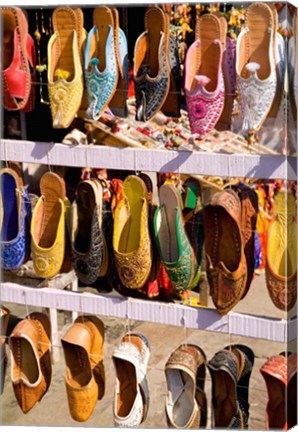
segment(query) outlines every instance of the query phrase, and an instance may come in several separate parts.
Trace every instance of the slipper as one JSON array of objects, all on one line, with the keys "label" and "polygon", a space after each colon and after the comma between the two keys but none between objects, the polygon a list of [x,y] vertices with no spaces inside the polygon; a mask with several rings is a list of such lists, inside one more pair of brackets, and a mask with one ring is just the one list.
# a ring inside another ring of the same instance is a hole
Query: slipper
[{"label": "slipper", "polygon": [[152,247],[150,238],[149,223],[148,194],[145,182],[139,177],[134,175],[129,175],[125,180],[123,184],[123,198],[116,207],[114,214],[114,223],[113,244],[115,264],[120,279],[124,286],[128,288],[137,289],[142,288],[148,279],[151,271],[152,263]]},{"label": "slipper", "polygon": [[134,68],[133,73],[134,77],[136,101],[136,120],[141,121],[146,121],[151,119],[162,107],[168,95],[170,87],[169,43],[169,25],[168,18],[162,9],[156,6],[148,7],[145,16],[145,30],[138,38],[135,44],[134,51]]},{"label": "slipper", "polygon": [[77,8],[73,9],[69,7],[57,7],[53,13],[53,25],[54,33],[51,37],[48,44],[48,87],[51,111],[54,128],[65,128],[69,127],[76,115],[80,107],[83,95],[83,73],[80,54],[82,48],[79,43],[83,43],[83,29],[82,22],[83,16]]},{"label": "slipper", "polygon": [[94,120],[98,120],[111,101],[116,91],[118,78],[117,58],[115,44],[118,39],[118,22],[114,20],[115,15],[109,7],[103,6],[99,6],[94,9],[93,16],[93,26],[88,35],[85,51],[84,61],[85,77],[88,96],[88,107],[86,113],[86,117]]},{"label": "slipper", "polygon": [[[3,102],[4,108],[11,111],[18,110],[22,110],[27,106],[31,93],[32,86],[30,64],[33,68],[32,43],[32,39],[28,33],[28,21],[22,9],[15,7],[3,7],[1,10],[1,17],[3,21],[3,69],[2,73],[3,81]],[[28,105],[28,109],[32,107]]]},{"label": "slipper", "polygon": [[41,195],[37,203],[34,208],[31,223],[31,237],[32,241],[31,246],[34,269],[37,275],[42,278],[51,278],[58,274],[63,264],[65,251],[65,212],[66,190],[64,179],[52,172],[47,172],[42,177],[40,181],[40,189]]},{"label": "slipper", "polygon": [[241,114],[243,118],[243,123],[242,127],[243,131],[251,131],[255,132],[259,130],[268,116],[274,100],[277,88],[277,79],[275,53],[276,39],[275,17],[270,6],[265,3],[259,2],[250,4],[246,11],[245,27],[240,33],[237,39],[236,65],[237,81],[237,85],[239,93]]},{"label": "slipper", "polygon": [[184,220],[182,212],[182,201],[177,189],[170,184],[164,183],[159,190],[159,206],[154,215],[154,224],[155,238],[160,258],[168,275],[171,282],[177,291],[188,289],[192,283],[195,275],[195,270],[196,262],[193,249],[187,235],[184,225]]},{"label": "slipper", "polygon": [[223,32],[221,20],[216,16],[212,14],[205,14],[200,17],[197,23],[196,30],[197,39],[189,48],[186,55],[185,66],[185,94],[191,132],[201,139],[214,128],[222,113],[224,102],[225,88],[222,68],[223,46]]}]

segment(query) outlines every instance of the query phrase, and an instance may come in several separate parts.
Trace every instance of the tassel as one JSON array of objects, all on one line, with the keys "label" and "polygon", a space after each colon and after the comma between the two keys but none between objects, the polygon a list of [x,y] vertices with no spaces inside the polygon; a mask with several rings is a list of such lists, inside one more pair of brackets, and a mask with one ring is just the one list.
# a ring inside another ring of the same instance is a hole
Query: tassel
[{"label": "tassel", "polygon": [[196,82],[202,86],[206,86],[211,80],[206,76],[200,75],[195,75],[195,79],[198,81]]}]

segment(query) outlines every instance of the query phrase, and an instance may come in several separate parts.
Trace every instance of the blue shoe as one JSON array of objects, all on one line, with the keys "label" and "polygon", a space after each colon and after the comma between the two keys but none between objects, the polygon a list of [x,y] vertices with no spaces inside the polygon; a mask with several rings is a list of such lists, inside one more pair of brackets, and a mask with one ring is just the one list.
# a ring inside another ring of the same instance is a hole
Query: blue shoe
[{"label": "blue shoe", "polygon": [[4,168],[0,170],[1,188],[1,197],[2,205],[0,218],[1,230],[1,257],[3,270],[16,270],[29,259],[30,253],[30,234],[31,206],[30,197],[26,189],[24,188],[22,179],[18,173],[13,169],[9,168]]},{"label": "blue shoe", "polygon": [[110,8],[104,6],[100,6],[95,8],[93,15],[93,20],[94,26],[89,32],[86,45],[84,65],[86,84],[88,96],[88,107],[85,116],[94,120],[98,120],[103,112],[108,106],[116,91],[118,79],[118,71],[115,47],[115,27],[113,14]]}]

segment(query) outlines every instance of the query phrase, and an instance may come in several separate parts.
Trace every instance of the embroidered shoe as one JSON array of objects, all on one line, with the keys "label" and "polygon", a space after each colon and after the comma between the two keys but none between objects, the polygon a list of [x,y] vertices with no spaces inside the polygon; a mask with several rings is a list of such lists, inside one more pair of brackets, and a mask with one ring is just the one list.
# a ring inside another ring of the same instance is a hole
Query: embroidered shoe
[{"label": "embroidered shoe", "polygon": [[128,288],[137,289],[142,288],[146,282],[150,274],[152,265],[152,247],[150,237],[149,224],[148,193],[145,182],[138,176],[130,175],[125,180],[123,184],[123,199],[117,204],[114,215],[114,223],[113,244],[115,265],[120,279],[124,286]]},{"label": "embroidered shoe", "polygon": [[148,7],[145,16],[145,31],[138,38],[135,44],[134,51],[134,77],[136,101],[136,120],[141,121],[145,121],[149,120],[160,110],[167,98],[170,87],[169,43],[169,27],[168,18],[162,9],[156,6]]},{"label": "embroidered shoe", "polygon": [[171,282],[177,291],[188,289],[192,285],[196,270],[196,262],[195,255],[184,226],[184,221],[182,211],[182,204],[180,196],[177,189],[173,186],[169,184],[164,184],[160,187],[159,194],[159,200],[160,204],[154,215],[154,224],[155,238],[160,258],[168,275]]},{"label": "embroidered shoe", "polygon": [[226,314],[237,304],[244,294],[247,280],[247,268],[244,250],[244,245],[241,227],[241,203],[236,193],[231,190],[224,190],[214,194],[204,208],[203,213],[205,243],[206,269],[208,281],[213,302],[217,310],[221,314]]},{"label": "embroidered shoe", "polygon": [[199,29],[196,33],[198,38],[189,48],[186,55],[185,66],[185,94],[191,132],[201,139],[214,128],[222,113],[224,105],[225,91],[225,87],[222,66],[223,51],[221,38],[221,21],[217,16],[210,14],[205,14],[200,17],[198,23]]},{"label": "embroidered shoe", "polygon": [[9,338],[9,345],[11,357],[11,379],[16,399],[21,409],[24,414],[28,413],[35,405],[39,401],[44,397],[50,385],[52,373],[51,358],[51,342],[50,338],[51,332],[51,325],[48,317],[45,313],[34,312],[18,323],[13,330]]},{"label": "embroidered shoe", "polygon": [[30,233],[31,209],[30,196],[23,184],[22,176],[15,169],[9,168],[2,168],[0,171],[1,193],[0,197],[1,201],[0,217],[1,223],[1,258],[3,270],[16,270],[29,259],[30,253]]},{"label": "embroidered shoe", "polygon": [[59,7],[54,10],[53,15],[53,26],[54,32],[48,43],[48,89],[53,125],[54,128],[65,128],[69,127],[76,115],[80,107],[83,95],[83,72],[81,62],[81,51],[83,40],[83,14],[79,12],[78,8],[75,10],[69,7]]},{"label": "embroidered shoe", "polygon": [[[93,26],[88,35],[85,51],[84,62],[85,78],[88,96],[88,107],[86,113],[87,117],[94,120],[98,120],[102,113],[108,106],[114,95],[117,87],[118,77],[118,54],[116,57],[116,47],[118,51],[118,32],[117,21],[115,24],[113,13],[109,7],[103,6],[99,6],[94,9],[93,16]],[[122,32],[120,37],[123,43],[122,36]]]},{"label": "embroidered shoe", "polygon": [[269,5],[259,2],[250,4],[246,11],[245,27],[240,33],[237,39],[236,54],[236,63],[237,85],[239,96],[241,113],[243,120],[242,131],[258,131],[264,122],[270,110],[275,97],[277,86],[277,77],[275,59],[275,45],[276,33],[273,13]]},{"label": "embroidered shoe", "polygon": [[206,368],[207,360],[204,352],[198,346],[192,345],[181,345],[171,354],[165,366],[165,372],[167,385],[166,412],[169,425],[178,428],[188,429],[193,428],[197,429],[206,426],[207,418],[207,398],[204,390],[205,384]]},{"label": "embroidered shoe", "polygon": [[266,283],[269,294],[272,301],[277,308],[287,311],[291,310],[295,305],[297,298],[297,248],[296,244],[297,236],[297,224],[296,201],[292,191],[280,190],[275,197],[273,215],[268,227],[267,236],[266,261],[265,265]]},{"label": "embroidered shoe", "polygon": [[65,231],[66,229],[65,216],[66,207],[69,203],[66,197],[65,181],[58,175],[52,172],[47,172],[42,177],[40,181],[40,187],[41,195],[34,208],[31,223],[31,246],[34,269],[37,275],[42,278],[51,278],[58,274],[62,266],[64,260],[65,246]]},{"label": "embroidered shoe", "polygon": [[101,320],[94,316],[79,316],[61,340],[66,365],[65,382],[70,413],[72,418],[80,423],[89,419],[92,414],[96,405],[97,400],[103,397],[105,390],[105,374],[103,360],[104,326]]},{"label": "embroidered shoe", "polygon": [[146,375],[148,362],[150,357],[150,349],[148,341],[143,334],[130,333],[123,337],[121,342],[114,351],[112,358],[116,375],[116,384],[114,404],[114,423],[116,427],[138,427],[146,418],[149,407],[149,393]]}]

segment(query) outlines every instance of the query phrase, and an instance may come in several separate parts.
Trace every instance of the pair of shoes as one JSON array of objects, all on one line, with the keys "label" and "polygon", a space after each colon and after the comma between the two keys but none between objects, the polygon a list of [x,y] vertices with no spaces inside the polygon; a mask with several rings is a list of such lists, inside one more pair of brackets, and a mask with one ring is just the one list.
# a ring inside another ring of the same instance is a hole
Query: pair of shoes
[{"label": "pair of shoes", "polygon": [[236,305],[243,296],[245,292],[247,284],[247,267],[242,230],[242,222],[241,203],[237,193],[230,189],[226,189],[212,195],[209,202],[205,206],[203,210],[206,264],[206,271],[213,303],[220,314],[226,314]]},{"label": "pair of shoes", "polygon": [[8,358],[7,360],[6,348],[6,344],[7,330],[10,314],[10,310],[2,305],[1,304],[0,317],[0,359],[1,363],[0,386],[0,392],[1,396],[3,394],[5,378],[7,366]]},{"label": "pair of shoes", "polygon": [[149,209],[148,190],[146,184],[140,176],[130,175],[124,181],[122,190],[123,198],[117,205],[114,212],[114,220],[113,243],[114,257],[116,269],[120,279],[125,287],[133,289],[139,289],[144,286],[150,275],[152,267],[152,247],[149,226]]},{"label": "pair of shoes", "polygon": [[13,111],[18,110],[26,112],[33,110],[35,102],[36,63],[35,56],[35,47],[34,42],[28,31],[28,23],[27,18],[23,10],[17,7],[3,7],[1,10],[1,18],[3,25],[3,62],[2,66],[3,94],[3,105],[6,110]]},{"label": "pair of shoes", "polygon": [[297,222],[296,199],[292,190],[280,189],[274,198],[274,205],[272,217],[269,223],[267,234],[266,260],[265,265],[266,283],[268,291],[272,301],[276,307],[282,310],[287,311],[291,310],[296,304],[297,296]]},{"label": "pair of shoes", "polygon": [[116,386],[114,402],[114,425],[117,427],[138,427],[146,418],[149,407],[149,391],[146,376],[148,363],[150,356],[150,349],[148,341],[144,335],[137,333],[128,333],[122,339],[119,345],[115,348],[112,358],[116,375]]},{"label": "pair of shoes", "polygon": [[185,229],[185,223],[183,215],[183,205],[181,196],[177,188],[173,184],[164,183],[159,189],[159,206],[154,215],[154,223],[155,239],[160,258],[172,284],[177,291],[183,291],[189,288],[193,282],[197,272],[197,262],[194,250]]},{"label": "pair of shoes", "polygon": [[31,243],[32,257],[35,273],[42,278],[51,278],[58,274],[61,270],[65,271],[69,271],[65,263],[68,257],[67,251],[69,247],[68,227],[69,223],[70,203],[66,195],[66,188],[64,179],[54,172],[47,172],[40,178],[40,190],[41,194],[34,208],[31,223]]},{"label": "pair of shoes", "polygon": [[109,270],[113,263],[111,248],[113,224],[111,208],[109,203],[104,199],[102,183],[94,177],[93,179],[81,181],[76,188],[76,196],[71,207],[71,253],[73,266],[79,280],[85,284],[93,284],[99,276],[107,276]]},{"label": "pair of shoes", "polygon": [[31,204],[29,194],[24,186],[20,167],[16,164],[10,163],[8,167],[0,169],[1,195],[0,223],[1,231],[1,256],[3,269],[8,270],[16,270],[29,259],[30,253],[30,233],[31,211]]},{"label": "pair of shoes", "polygon": [[80,107],[83,95],[84,87],[84,82],[82,64],[82,51],[85,38],[85,33],[83,28],[84,22],[83,11],[79,8],[63,7],[59,7],[54,10],[52,17],[53,27],[54,32],[48,43],[48,91],[53,124],[53,128],[65,128],[69,127],[78,111]]},{"label": "pair of shoes", "polygon": [[297,425],[297,353],[289,353],[287,356],[285,352],[280,354],[272,356],[261,366],[260,371],[265,381],[268,395],[268,401],[266,409],[266,429],[268,430],[279,429],[288,430]]},{"label": "pair of shoes", "polygon": [[197,16],[195,39],[194,43],[190,46],[186,54],[185,65],[185,95],[190,124],[191,132],[201,139],[212,130],[221,117],[225,106],[224,116],[223,120],[229,125],[231,120],[233,101],[230,96],[225,96],[228,92],[233,90],[233,73],[228,68],[228,64],[232,69],[233,61],[233,42],[226,37],[227,23],[224,17],[213,13]]},{"label": "pair of shoes", "polygon": [[134,51],[134,67],[133,72],[135,88],[136,102],[136,120],[141,121],[145,121],[149,120],[161,110],[166,115],[173,117],[180,117],[180,102],[179,97],[181,86],[181,78],[180,63],[177,42],[175,36],[170,33],[170,25],[168,16],[159,6],[151,6],[146,10],[145,17],[145,30],[138,38],[135,44]]},{"label": "pair of shoes", "polygon": [[208,367],[212,382],[212,402],[213,416],[212,420],[214,428],[234,428],[241,429],[248,428],[249,410],[249,404],[248,400],[249,394],[249,382],[254,362],[254,353],[250,348],[244,345],[231,345],[216,353],[212,359],[208,363]]},{"label": "pair of shoes", "polygon": [[169,425],[178,428],[188,429],[193,428],[197,429],[206,426],[207,418],[207,401],[204,388],[205,384],[206,367],[207,361],[206,356],[202,349],[195,345],[188,344],[179,346],[170,356],[165,366],[165,373],[167,386],[166,407],[166,414]]},{"label": "pair of shoes", "polygon": [[30,314],[16,325],[9,337],[9,345],[11,357],[11,379],[16,399],[23,413],[26,414],[34,407],[37,402],[41,400],[48,390],[50,385],[52,372],[51,359],[51,328],[48,316],[43,313],[35,312]]},{"label": "pair of shoes", "polygon": [[79,316],[66,333],[61,340],[66,365],[65,382],[70,413],[73,419],[79,422],[84,422],[92,415],[97,401],[103,397],[105,390],[105,374],[103,360],[104,326],[101,320],[94,316]]},{"label": "pair of shoes", "polygon": [[99,6],[94,9],[93,16],[93,27],[89,32],[86,44],[84,58],[84,68],[86,84],[88,96],[88,107],[86,113],[87,117],[94,120],[98,120],[105,109],[109,107],[116,116],[126,117],[128,114],[126,101],[127,99],[129,77],[128,72],[128,49],[126,35],[119,26],[119,18],[117,9],[104,6]]},{"label": "pair of shoes", "polygon": [[283,85],[285,65],[285,46],[283,38],[277,31],[277,11],[268,4],[261,2],[256,2],[248,6],[245,15],[245,26],[237,38],[236,55],[236,63],[237,87],[239,94],[240,109],[243,120],[242,130],[251,133],[259,130],[270,113],[270,111],[276,114],[283,91]]}]

